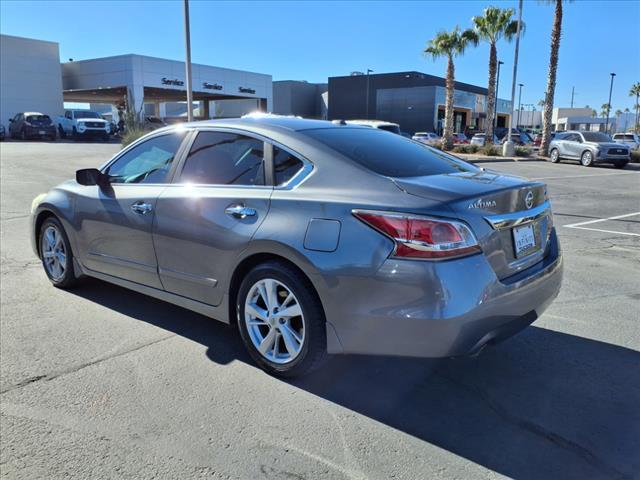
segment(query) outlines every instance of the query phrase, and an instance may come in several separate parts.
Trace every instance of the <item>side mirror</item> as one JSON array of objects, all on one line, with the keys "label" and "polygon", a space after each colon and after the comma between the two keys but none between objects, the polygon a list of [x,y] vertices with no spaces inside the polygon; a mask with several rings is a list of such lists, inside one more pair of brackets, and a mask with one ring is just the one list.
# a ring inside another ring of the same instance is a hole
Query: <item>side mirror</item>
[{"label": "side mirror", "polygon": [[11,123],[13,122],[13,118],[9,118],[8,122],[9,120],[9,123]]},{"label": "side mirror", "polygon": [[81,185],[87,186],[98,185],[104,185],[108,184],[107,176],[103,174],[100,170],[93,168],[89,168],[87,169],[81,169],[76,171],[76,181]]}]

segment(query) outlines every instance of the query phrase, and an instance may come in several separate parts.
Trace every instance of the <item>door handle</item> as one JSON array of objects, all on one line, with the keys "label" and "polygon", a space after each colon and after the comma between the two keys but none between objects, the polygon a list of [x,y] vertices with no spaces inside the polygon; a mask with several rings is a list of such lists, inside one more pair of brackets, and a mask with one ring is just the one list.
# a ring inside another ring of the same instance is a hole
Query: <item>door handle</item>
[{"label": "door handle", "polygon": [[144,215],[153,210],[153,206],[152,204],[146,203],[143,201],[138,201],[131,205],[131,210],[135,213],[139,214]]},{"label": "door handle", "polygon": [[236,218],[243,219],[249,216],[255,216],[257,212],[254,208],[246,207],[243,205],[233,205],[225,208],[225,213],[232,216]]}]

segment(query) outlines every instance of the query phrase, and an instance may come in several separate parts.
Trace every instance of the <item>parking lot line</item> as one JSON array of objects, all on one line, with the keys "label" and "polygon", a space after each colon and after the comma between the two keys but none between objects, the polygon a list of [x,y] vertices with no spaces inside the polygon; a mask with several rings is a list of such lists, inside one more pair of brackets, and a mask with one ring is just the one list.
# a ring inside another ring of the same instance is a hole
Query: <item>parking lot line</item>
[{"label": "parking lot line", "polygon": [[604,222],[614,220],[640,215],[640,212],[635,212],[633,213],[626,214],[605,218],[592,220],[566,225],[563,227],[578,229],[594,231],[623,235],[638,236],[640,237],[640,234],[629,232],[623,232],[608,230],[586,227],[584,225],[592,225],[596,223]]},{"label": "parking lot line", "polygon": [[542,177],[532,178],[532,180],[552,180],[559,179],[557,180],[573,178],[592,177],[616,176],[619,175],[630,175],[639,174],[636,172],[617,172],[615,173],[592,174],[582,175],[556,176],[554,177]]}]

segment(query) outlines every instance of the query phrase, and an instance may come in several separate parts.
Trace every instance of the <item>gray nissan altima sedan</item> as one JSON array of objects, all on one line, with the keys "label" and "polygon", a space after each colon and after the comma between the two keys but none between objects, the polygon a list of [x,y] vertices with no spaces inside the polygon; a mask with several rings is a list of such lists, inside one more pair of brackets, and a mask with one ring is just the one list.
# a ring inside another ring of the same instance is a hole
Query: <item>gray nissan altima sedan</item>
[{"label": "gray nissan altima sedan", "polygon": [[558,294],[562,277],[562,259],[545,184],[484,170],[412,140],[380,130],[332,122],[266,115],[237,119],[199,122],[155,130],[120,152],[100,169],[78,170],[75,178],[34,199],[31,240],[50,281],[57,287],[70,288],[85,276],[98,278],[236,325],[254,362],[272,374],[291,376],[308,372],[334,353],[443,357],[475,354],[485,346],[513,335],[536,320]]}]

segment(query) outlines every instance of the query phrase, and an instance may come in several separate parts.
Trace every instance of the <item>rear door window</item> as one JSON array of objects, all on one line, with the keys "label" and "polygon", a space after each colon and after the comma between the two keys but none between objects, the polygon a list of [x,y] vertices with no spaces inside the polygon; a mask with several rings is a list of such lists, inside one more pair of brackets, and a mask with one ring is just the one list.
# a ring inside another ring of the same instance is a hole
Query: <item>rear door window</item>
[{"label": "rear door window", "polygon": [[264,170],[264,142],[256,138],[229,132],[201,131],[197,136],[190,150],[180,177],[180,182],[185,183],[219,185],[236,185],[261,186],[265,185]]},{"label": "rear door window", "polygon": [[274,146],[273,149],[274,169],[275,185],[280,186],[285,185],[303,169],[304,163],[299,159],[285,150],[279,148]]},{"label": "rear door window", "polygon": [[480,171],[477,167],[440,152],[425,145],[405,138],[399,135],[390,135],[377,129],[338,127],[334,128],[312,129],[302,132],[314,139],[319,141],[353,161],[376,173],[391,177],[412,177],[445,174],[460,172],[473,172]]}]

